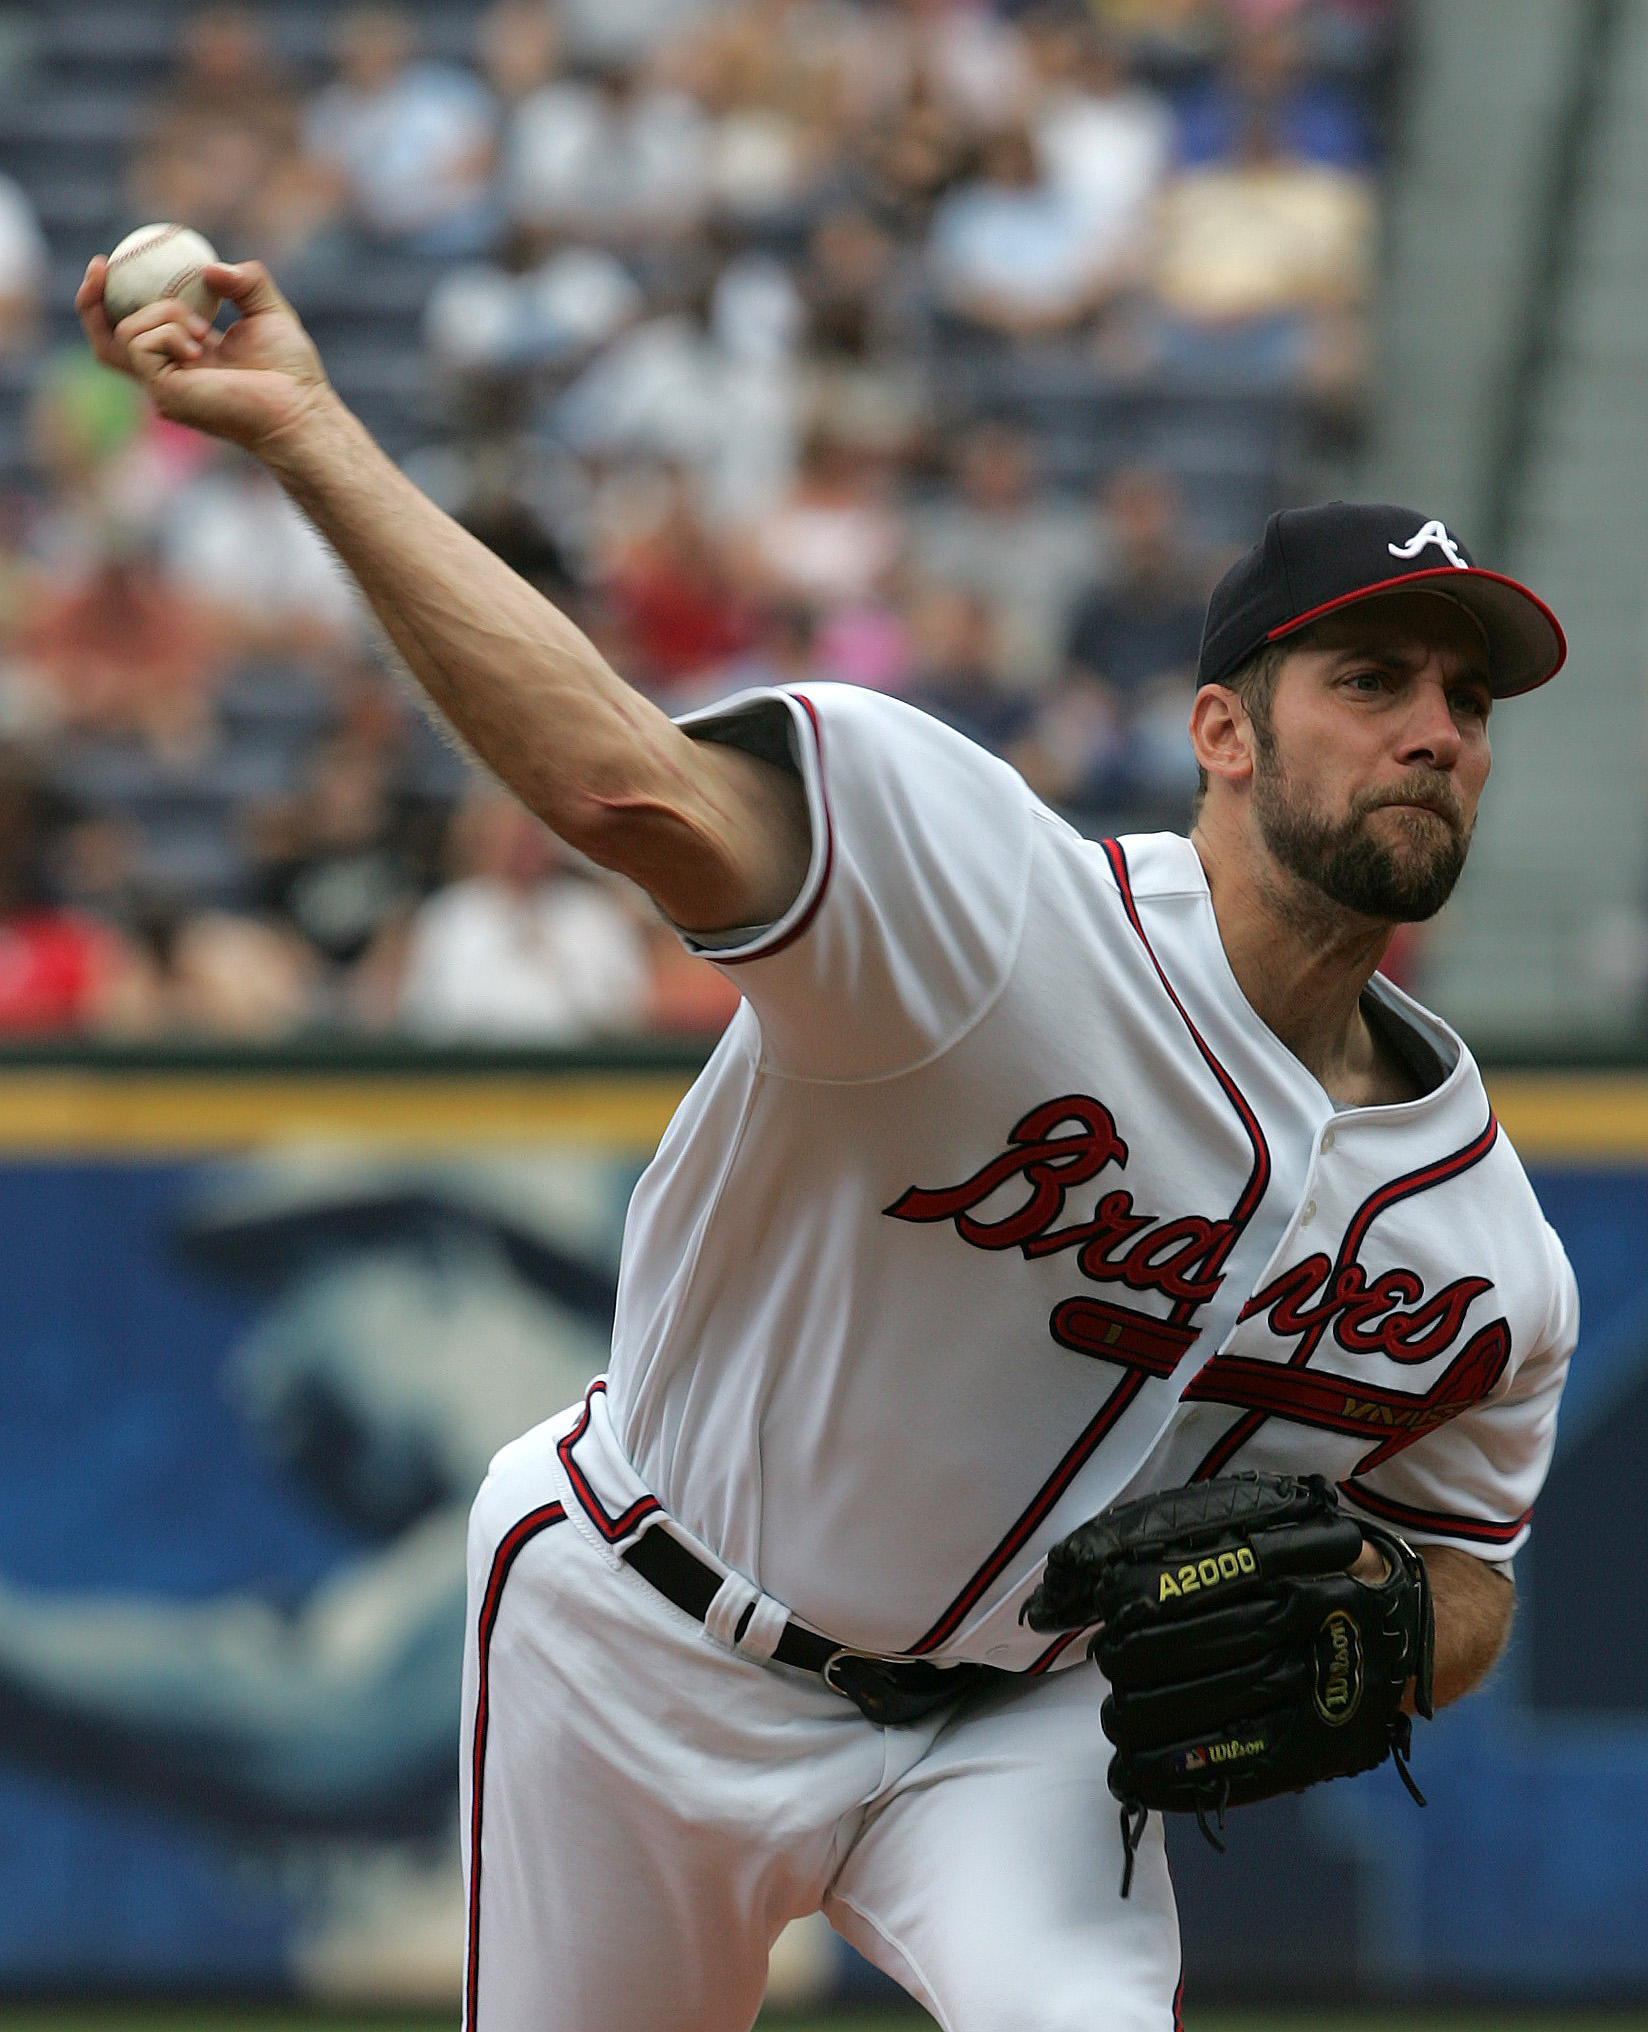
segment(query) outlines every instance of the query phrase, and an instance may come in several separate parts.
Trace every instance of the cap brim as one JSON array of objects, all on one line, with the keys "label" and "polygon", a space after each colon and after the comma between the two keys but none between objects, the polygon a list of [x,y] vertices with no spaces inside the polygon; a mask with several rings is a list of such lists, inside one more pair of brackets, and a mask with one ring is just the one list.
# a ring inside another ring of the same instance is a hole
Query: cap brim
[{"label": "cap brim", "polygon": [[1333,612],[1392,592],[1417,588],[1441,593],[1469,611],[1482,627],[1488,643],[1490,689],[1497,699],[1532,691],[1556,676],[1567,656],[1567,642],[1561,626],[1546,604],[1516,580],[1474,566],[1464,570],[1448,566],[1405,574],[1361,588],[1319,606],[1268,632],[1267,641],[1281,640]]}]

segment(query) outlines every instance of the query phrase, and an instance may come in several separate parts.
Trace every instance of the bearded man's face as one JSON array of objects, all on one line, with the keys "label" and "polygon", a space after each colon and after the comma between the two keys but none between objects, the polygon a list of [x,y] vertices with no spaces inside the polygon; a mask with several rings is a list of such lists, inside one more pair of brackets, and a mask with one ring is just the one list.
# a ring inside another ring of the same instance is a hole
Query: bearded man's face
[{"label": "bearded man's face", "polygon": [[1385,923],[1428,920],[1446,903],[1466,863],[1479,796],[1490,766],[1486,727],[1490,704],[1483,647],[1473,621],[1452,603],[1421,592],[1361,603],[1311,635],[1284,663],[1268,710],[1254,713],[1253,813],[1265,846],[1284,868],[1347,911]]},{"label": "bearded man's face", "polygon": [[[1465,866],[1473,828],[1447,779],[1432,772],[1416,772],[1389,794],[1368,790],[1352,796],[1349,809],[1335,819],[1316,805],[1308,781],[1301,784],[1283,770],[1272,743],[1267,753],[1262,747],[1254,778],[1254,811],[1266,845],[1281,864],[1347,910],[1385,922],[1421,922],[1435,915],[1448,900]],[[1376,833],[1368,818],[1375,810],[1391,814]]]}]

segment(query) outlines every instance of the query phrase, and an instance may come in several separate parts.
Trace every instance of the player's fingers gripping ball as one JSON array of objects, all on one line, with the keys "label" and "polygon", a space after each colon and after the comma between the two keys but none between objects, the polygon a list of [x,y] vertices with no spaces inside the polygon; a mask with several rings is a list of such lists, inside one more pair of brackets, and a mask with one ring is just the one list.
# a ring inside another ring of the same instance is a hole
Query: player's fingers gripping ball
[{"label": "player's fingers gripping ball", "polygon": [[111,327],[153,302],[176,299],[208,321],[216,314],[221,298],[204,280],[204,270],[219,259],[209,242],[198,232],[175,223],[163,222],[139,228],[120,242],[109,255],[103,294],[105,311]]},{"label": "player's fingers gripping ball", "polygon": [[[1424,1565],[1396,1535],[1349,1518],[1324,1478],[1241,1474],[1169,1490],[1117,1507],[1086,1523],[1051,1550],[1042,1583],[1026,1606],[1026,1620],[1039,1631],[1100,1625],[1088,1648],[1112,1686],[1100,1718],[1115,1749],[1107,1780],[1123,1807],[1127,1894],[1134,1849],[1149,1810],[1194,1812],[1207,1833],[1207,1814],[1375,1767],[1394,1752],[1405,1782],[1412,1724],[1401,1703],[1411,1680],[1418,1713],[1430,1716],[1434,1624]],[[1365,1540],[1384,1556],[1386,1575],[1371,1585],[1349,1575]]]}]

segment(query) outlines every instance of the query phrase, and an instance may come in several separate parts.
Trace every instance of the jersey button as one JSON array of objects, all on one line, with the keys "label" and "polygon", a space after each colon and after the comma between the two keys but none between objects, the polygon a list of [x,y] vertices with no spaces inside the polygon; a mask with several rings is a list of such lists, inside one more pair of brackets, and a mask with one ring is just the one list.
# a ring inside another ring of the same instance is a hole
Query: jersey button
[{"label": "jersey button", "polygon": [[1323,1134],[1320,1140],[1320,1148],[1323,1153],[1329,1152],[1333,1149],[1336,1139],[1336,1132],[1330,1127]]},{"label": "jersey button", "polygon": [[1315,1200],[1308,1200],[1301,1211],[1300,1226],[1308,1226],[1313,1220],[1317,1210]]}]

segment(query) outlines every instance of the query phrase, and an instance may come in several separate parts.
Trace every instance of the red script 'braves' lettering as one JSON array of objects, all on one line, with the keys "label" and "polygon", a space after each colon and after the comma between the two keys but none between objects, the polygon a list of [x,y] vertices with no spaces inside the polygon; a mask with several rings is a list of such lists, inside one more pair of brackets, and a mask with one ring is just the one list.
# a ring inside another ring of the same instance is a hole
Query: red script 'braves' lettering
[{"label": "red script 'braves' lettering", "polygon": [[[1191,1215],[1168,1220],[1135,1212],[1132,1194],[1118,1190],[1102,1195],[1090,1220],[1054,1230],[1071,1189],[1092,1179],[1109,1164],[1125,1167],[1129,1151],[1108,1108],[1092,1097],[1072,1094],[1044,1103],[1027,1113],[1009,1134],[1009,1148],[953,1188],[910,1188],[885,1211],[893,1217],[914,1222],[952,1221],[961,1237],[976,1247],[995,1250],[1017,1247],[1029,1260],[1075,1248],[1081,1274],[1096,1282],[1122,1282],[1134,1290],[1161,1292],[1176,1304],[1200,1307],[1216,1293],[1222,1280],[1216,1269],[1234,1234],[1231,1223]],[[1019,1176],[1030,1189],[1022,1203],[992,1220],[977,1219],[973,1210]]]}]

